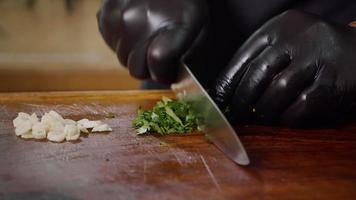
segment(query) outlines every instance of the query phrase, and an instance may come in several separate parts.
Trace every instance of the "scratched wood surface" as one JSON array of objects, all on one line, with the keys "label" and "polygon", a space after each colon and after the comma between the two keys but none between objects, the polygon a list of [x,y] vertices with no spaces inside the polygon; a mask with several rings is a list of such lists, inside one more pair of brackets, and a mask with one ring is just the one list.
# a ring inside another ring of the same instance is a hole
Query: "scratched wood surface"
[{"label": "scratched wood surface", "polygon": [[[248,152],[252,162],[250,166],[240,167],[229,160],[199,133],[182,136],[162,136],[154,135],[138,137],[131,128],[131,121],[139,106],[150,107],[163,95],[174,96],[168,91],[139,91],[109,92],[71,92],[0,94],[0,199],[356,199],[356,124],[345,125],[344,127],[332,129],[294,130],[283,128],[251,126],[238,127],[238,133]],[[13,132],[12,119],[21,111],[41,114],[52,109],[69,118],[75,119],[86,118],[103,120],[112,126],[113,132],[106,134],[92,134],[74,143],[62,143],[40,142],[17,138]],[[107,112],[116,112],[119,117],[112,119],[104,119]]]}]

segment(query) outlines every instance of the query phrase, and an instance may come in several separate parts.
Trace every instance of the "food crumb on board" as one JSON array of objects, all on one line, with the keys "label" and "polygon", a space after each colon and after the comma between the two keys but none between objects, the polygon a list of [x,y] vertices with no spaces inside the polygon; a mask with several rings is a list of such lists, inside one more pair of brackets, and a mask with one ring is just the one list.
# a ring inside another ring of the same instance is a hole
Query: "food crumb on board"
[{"label": "food crumb on board", "polygon": [[105,118],[110,118],[108,119],[112,118],[116,118],[117,116],[117,114],[113,112],[108,112],[107,114],[106,112]]},{"label": "food crumb on board", "polygon": [[162,146],[169,146],[169,144],[163,141],[160,141],[159,145]]},{"label": "food crumb on board", "polygon": [[[83,119],[76,121],[69,119],[64,119],[60,114],[52,110],[47,113],[45,113],[40,120],[34,112],[32,115],[22,112],[18,113],[18,115],[13,121],[13,125],[15,128],[15,134],[20,137],[26,139],[34,139],[41,140],[46,139],[53,142],[74,141],[79,140],[81,133],[85,133],[102,132],[110,132],[113,130],[109,125],[97,120],[98,121],[92,121],[87,119]],[[92,129],[90,132],[88,129]]]}]

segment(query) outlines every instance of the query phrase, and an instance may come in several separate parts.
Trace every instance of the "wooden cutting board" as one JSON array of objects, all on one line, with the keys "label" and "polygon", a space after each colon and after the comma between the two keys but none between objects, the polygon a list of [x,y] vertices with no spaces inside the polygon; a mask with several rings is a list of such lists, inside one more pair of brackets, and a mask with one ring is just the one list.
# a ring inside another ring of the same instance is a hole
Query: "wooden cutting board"
[{"label": "wooden cutting board", "polygon": [[[356,199],[356,123],[333,129],[293,130],[284,128],[253,126],[238,127],[238,132],[252,162],[250,166],[242,167],[235,164],[228,159],[213,145],[206,141],[201,133],[195,133],[188,135],[164,136],[155,135],[137,136],[130,126],[139,106],[150,107],[163,95],[173,97],[170,91],[133,91],[119,92],[100,92],[13,93],[0,94],[0,199],[150,199]],[[76,119],[86,118],[102,120],[112,126],[113,132],[106,134],[91,134],[74,143],[67,142],[58,144],[54,143],[20,139],[15,136],[12,125],[12,120],[19,111],[41,114],[50,110],[56,110],[67,118]],[[104,119],[107,112],[115,112],[119,117],[111,119]]]}]

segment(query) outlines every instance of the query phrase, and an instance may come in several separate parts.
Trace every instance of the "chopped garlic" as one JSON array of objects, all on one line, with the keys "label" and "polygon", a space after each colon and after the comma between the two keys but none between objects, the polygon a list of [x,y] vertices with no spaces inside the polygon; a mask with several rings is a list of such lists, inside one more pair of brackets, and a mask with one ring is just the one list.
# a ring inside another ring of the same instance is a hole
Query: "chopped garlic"
[{"label": "chopped garlic", "polygon": [[75,125],[78,123],[76,121],[69,119],[64,119],[64,124],[67,125]]},{"label": "chopped garlic", "polygon": [[64,124],[63,124],[60,122],[56,121],[52,121],[50,124],[49,129],[49,131],[56,131],[63,132],[64,130],[64,126],[65,128]]},{"label": "chopped garlic", "polygon": [[104,124],[100,121],[91,121],[87,119],[82,119],[77,122],[73,120],[69,119],[64,119],[61,115],[56,112],[51,110],[50,112],[46,113],[42,116],[40,121],[35,112],[31,115],[22,112],[18,113],[18,116],[13,120],[13,124],[15,128],[16,135],[27,139],[31,138],[40,139],[47,139],[54,142],[61,142],[65,140],[70,141],[79,139],[81,132],[89,133],[88,128],[92,128],[92,132],[99,132],[112,131],[108,124]]},{"label": "chopped garlic", "polygon": [[66,140],[69,141],[77,140],[79,138],[80,134],[80,130],[77,126],[72,124],[73,125],[66,125],[64,129],[64,133],[66,134]]},{"label": "chopped garlic", "polygon": [[35,139],[45,139],[47,136],[47,130],[46,132],[47,128],[46,125],[43,123],[39,122],[35,124],[32,127],[32,134]]},{"label": "chopped garlic", "polygon": [[54,142],[63,142],[66,137],[66,134],[64,132],[58,131],[50,131],[49,133],[48,131],[47,138],[48,140]]},{"label": "chopped garlic", "polygon": [[93,128],[100,125],[101,124],[103,123],[100,121],[91,121],[87,119],[81,119],[83,120],[79,120],[77,123],[81,125],[86,128]]},{"label": "chopped garlic", "polygon": [[64,120],[61,120],[58,116],[56,117],[53,116],[54,114],[45,113],[42,117],[41,120],[41,124],[42,122],[45,126],[46,124],[46,131],[62,131],[63,133],[64,127]]},{"label": "chopped garlic", "polygon": [[28,120],[21,120],[23,121],[18,121],[18,123],[16,127],[15,128],[15,132],[17,136],[18,136],[28,133],[26,132],[30,132],[32,128],[32,123]]},{"label": "chopped garlic", "polygon": [[112,131],[112,130],[109,126],[108,124],[101,124],[97,126],[95,126],[92,130],[92,132],[105,132]]},{"label": "chopped garlic", "polygon": [[86,128],[82,125],[81,124],[77,124],[77,126],[81,132],[85,133],[89,133],[90,132],[86,129],[88,128]]},{"label": "chopped garlic", "polygon": [[30,123],[31,121],[32,125],[38,123],[39,121],[38,117],[37,117],[36,113],[34,113],[29,117]]},{"label": "chopped garlic", "polygon": [[83,125],[85,123],[89,122],[89,120],[85,118],[83,119],[82,119],[76,122],[79,124]]},{"label": "chopped garlic", "polygon": [[30,115],[26,113],[21,112],[17,114],[19,115],[13,120],[13,124],[15,128],[16,127],[23,123],[23,121],[25,121],[29,120],[30,116]]},{"label": "chopped garlic", "polygon": [[28,113],[20,112],[18,113],[18,117],[26,118],[30,118],[30,115]]},{"label": "chopped garlic", "polygon": [[26,133],[21,135],[21,138],[27,139],[31,139],[35,137],[33,136],[31,131],[29,131],[27,132]]},{"label": "chopped garlic", "polygon": [[59,114],[56,112],[52,110],[48,113],[52,118],[53,118],[57,120],[57,121],[64,122],[64,118]]},{"label": "chopped garlic", "polygon": [[51,125],[52,122],[54,121],[52,117],[47,113],[46,113],[42,116],[41,121],[41,123],[45,124],[47,128],[47,130],[48,132]]}]

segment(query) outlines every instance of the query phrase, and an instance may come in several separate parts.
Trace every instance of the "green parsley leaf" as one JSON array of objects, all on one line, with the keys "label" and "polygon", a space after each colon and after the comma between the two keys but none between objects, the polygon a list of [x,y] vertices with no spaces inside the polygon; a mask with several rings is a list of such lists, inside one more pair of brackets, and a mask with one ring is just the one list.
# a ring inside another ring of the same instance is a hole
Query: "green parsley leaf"
[{"label": "green parsley leaf", "polygon": [[140,108],[137,113],[137,115],[132,124],[134,128],[139,135],[147,133],[157,132],[163,135],[168,134],[177,134],[187,133],[191,132],[200,128],[198,125],[198,119],[191,111],[191,107],[188,103],[181,101],[177,100],[173,100],[167,97],[162,97],[162,101],[158,101],[154,107],[150,110],[143,110]]}]

